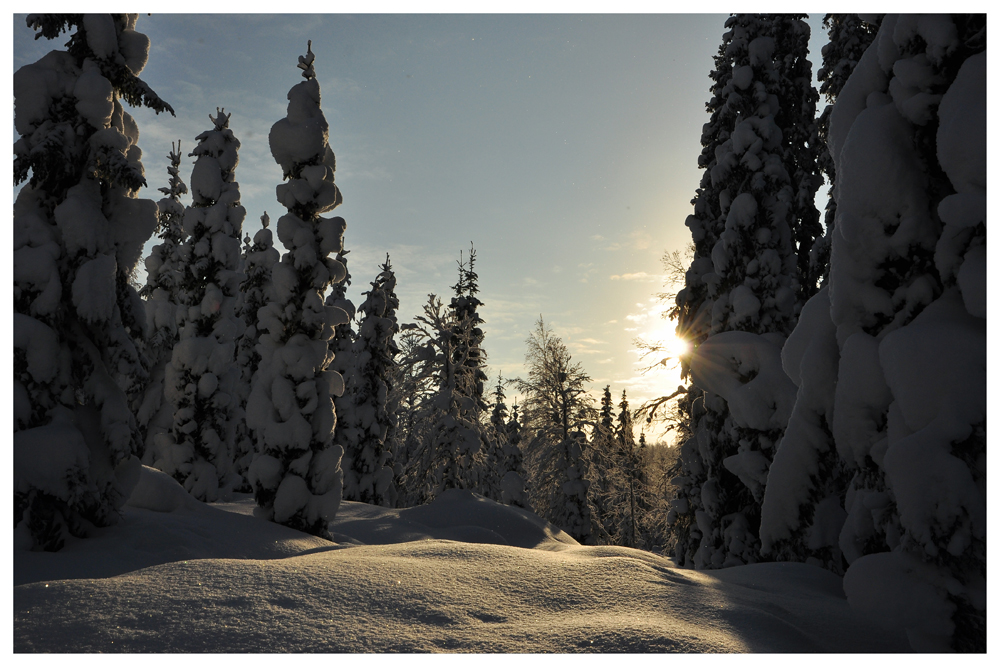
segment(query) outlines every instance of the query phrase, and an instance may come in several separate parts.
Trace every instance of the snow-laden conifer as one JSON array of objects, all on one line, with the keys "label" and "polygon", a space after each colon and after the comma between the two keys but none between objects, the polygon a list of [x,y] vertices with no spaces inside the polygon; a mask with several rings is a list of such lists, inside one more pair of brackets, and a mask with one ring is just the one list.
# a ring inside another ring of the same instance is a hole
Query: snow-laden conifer
[{"label": "snow-laden conifer", "polygon": [[273,156],[282,169],[286,182],[277,186],[277,199],[289,210],[277,223],[278,237],[288,251],[273,267],[269,301],[258,313],[260,332],[258,348],[261,358],[247,405],[247,424],[255,432],[256,452],[248,474],[262,517],[314,534],[327,534],[327,522],[335,515],[341,499],[343,476],[340,464],[344,449],[331,443],[336,419],[331,395],[343,393],[343,379],[337,372],[327,370],[331,360],[328,345],[335,325],[347,323],[347,314],[339,308],[323,305],[322,292],[345,277],[345,267],[330,255],[343,250],[344,218],[320,216],[343,202],[341,194],[334,182],[335,156],[329,145],[329,128],[320,106],[320,89],[313,66],[314,58],[310,41],[306,56],[298,57],[304,80],[290,89],[287,117],[274,123],[268,137]]},{"label": "snow-laden conifer", "polygon": [[845,497],[846,519],[838,541],[849,564],[844,588],[852,606],[883,617],[901,619],[915,650],[985,651],[986,414],[986,15],[885,16],[875,39],[840,92],[830,120],[829,147],[836,166],[836,213],[830,277],[831,317],[840,354],[834,398],[832,431],[837,451],[854,475]]},{"label": "snow-laden conifer", "polygon": [[450,309],[445,309],[439,298],[431,294],[422,315],[415,318],[416,322],[400,327],[418,334],[420,343],[411,353],[419,365],[418,373],[433,380],[434,391],[426,396],[419,407],[422,436],[415,451],[410,452],[407,464],[407,485],[421,501],[431,500],[446,489],[474,489],[477,479],[473,462],[483,443],[482,425],[478,418],[479,404],[468,392],[469,367],[464,356],[456,356],[460,345],[466,353],[474,349],[467,345],[461,345],[455,333],[455,321]]},{"label": "snow-laden conifer", "polygon": [[172,429],[173,407],[164,397],[164,374],[174,345],[178,339],[177,320],[181,279],[183,274],[183,261],[181,249],[184,238],[182,223],[184,208],[179,199],[189,191],[180,176],[181,146],[179,140],[169,155],[169,187],[158,189],[166,196],[160,200],[157,230],[161,243],[154,246],[145,261],[147,281],[139,293],[144,299],[147,337],[144,350],[149,364],[150,376],[143,393],[142,403],[136,415],[143,437],[143,463],[152,464],[155,453],[155,437]]},{"label": "snow-laden conifer", "polygon": [[[715,178],[720,157],[727,154],[723,147],[730,140],[738,114],[728,101],[733,89],[734,60],[729,50],[733,33],[727,32],[714,59],[714,68],[711,72],[711,96],[705,107],[711,117],[703,127],[698,165],[704,172],[692,203],[695,211],[684,220],[692,235],[693,257],[685,276],[685,284],[676,297],[676,306],[670,311],[671,318],[677,321],[676,335],[689,342],[692,349],[697,348],[712,331],[712,314],[720,280],[714,270],[712,253],[724,230],[723,203],[727,205],[733,200],[728,191],[729,180]],[[678,408],[689,423],[690,436],[680,442],[680,475],[676,478],[677,492],[668,520],[675,537],[675,558],[679,565],[695,565],[704,535],[696,520],[699,515],[707,516],[702,499],[702,485],[719,474],[719,462],[709,449],[711,426],[724,420],[724,405],[692,383],[678,402]],[[681,379],[690,379],[690,368],[687,357],[681,356]],[[697,563],[702,566],[706,563],[703,552]]]},{"label": "snow-laden conifer", "polygon": [[629,547],[638,547],[640,513],[643,509],[640,466],[641,462],[634,436],[632,414],[627,398],[627,393],[623,389],[616,431],[617,446],[615,450],[616,465],[614,467],[614,505],[615,513],[620,529],[619,543]]},{"label": "snow-laden conifer", "polygon": [[503,469],[506,471],[501,480],[502,494],[502,503],[531,510],[527,485],[528,477],[524,467],[523,454],[521,447],[521,425],[519,419],[518,406],[515,402],[512,408],[511,418],[506,425],[506,438],[503,449],[504,458]]},{"label": "snow-laden conifer", "polygon": [[91,15],[32,15],[27,16],[27,25],[49,40],[71,30],[67,51],[54,51],[14,73],[14,129],[21,137],[14,143],[14,185],[27,181],[14,203],[14,382],[14,524],[19,534],[36,548],[59,550],[69,535],[85,536],[93,525],[112,525],[138,477],[141,436],[133,413],[148,375],[137,347],[146,328],[141,301],[128,281],[158,220],[154,201],[135,198],[145,184],[136,124],[120,101],[174,113],[138,76],[148,59],[149,39],[135,30],[137,14]]},{"label": "snow-laden conifer", "polygon": [[472,247],[468,263],[459,260],[459,281],[453,288],[455,293],[446,310],[437,296],[431,295],[422,315],[403,329],[416,337],[414,346],[403,365],[411,370],[414,390],[431,380],[434,388],[431,392],[419,395],[414,417],[422,437],[409,440],[418,446],[406,452],[406,469],[404,485],[410,498],[425,502],[449,487],[482,491],[484,482],[490,487],[492,495],[499,497],[501,492],[485,468],[488,459],[492,458],[489,423],[484,414],[487,406],[483,398],[485,375],[485,351],[481,348],[484,335],[478,310],[482,303],[478,298],[478,277],[474,269],[476,251]]},{"label": "snow-laden conifer", "polygon": [[393,338],[399,329],[396,318],[398,299],[395,294],[395,278],[388,255],[358,311],[359,318],[357,338],[353,345],[352,364],[342,399],[346,409],[344,413],[338,412],[337,432],[342,432],[345,451],[342,464],[344,475],[343,499],[390,507],[395,506],[398,494],[394,484],[394,474],[389,447],[396,424],[395,417],[389,410],[389,395],[392,390],[392,373],[395,356],[400,352]]},{"label": "snow-laden conifer", "polygon": [[146,346],[146,353],[152,366],[161,361],[164,356],[168,357],[177,336],[176,313],[178,301],[177,297],[182,277],[180,247],[184,240],[183,222],[184,208],[180,200],[189,190],[180,175],[181,151],[180,141],[176,143],[169,154],[170,164],[167,168],[170,186],[158,190],[165,195],[158,203],[158,217],[157,234],[162,242],[152,247],[150,255],[144,260],[147,276],[146,285],[138,292],[146,301],[145,307],[148,335]]},{"label": "snow-laden conifer", "polygon": [[455,295],[451,300],[449,307],[453,314],[453,336],[455,340],[454,354],[459,374],[459,390],[465,395],[473,398],[478,411],[485,410],[484,390],[487,377],[484,370],[486,355],[482,345],[485,335],[481,326],[484,322],[478,311],[479,307],[484,305],[478,298],[478,276],[475,270],[476,250],[471,246],[467,264],[459,259],[459,281],[453,288]]},{"label": "snow-laden conifer", "polygon": [[822,25],[827,29],[828,41],[822,48],[822,66],[817,72],[817,78],[820,83],[819,93],[824,96],[827,103],[816,122],[816,132],[814,142],[818,149],[817,164],[825,177],[830,190],[825,209],[824,217],[825,231],[822,237],[818,238],[810,251],[810,273],[825,282],[829,277],[830,247],[833,227],[835,223],[836,201],[834,197],[836,175],[834,163],[827,146],[830,116],[836,99],[864,52],[874,39],[881,17],[880,15],[871,23],[864,21],[856,14],[825,14]]},{"label": "snow-laden conifer", "polygon": [[503,380],[501,373],[497,379],[497,383],[492,393],[494,399],[489,418],[489,425],[483,429],[484,441],[476,464],[479,471],[477,493],[497,502],[502,502],[503,496],[502,480],[506,473],[504,451],[507,445],[507,433],[508,411],[504,401]]},{"label": "snow-laden conifer", "polygon": [[229,127],[230,116],[218,109],[215,117],[209,116],[214,126],[196,137],[198,143],[191,155],[196,157],[191,178],[192,204],[184,211],[183,230],[186,237],[182,249],[184,263],[179,296],[178,337],[165,370],[165,396],[174,408],[172,432],[156,436],[155,466],[175,477],[194,497],[208,502],[218,499],[220,491],[233,486],[232,471],[234,433],[240,371],[236,364],[236,342],[244,327],[236,312],[240,280],[240,242],[245,211],[240,202],[239,186],[235,179],[240,143]]},{"label": "snow-laden conifer", "polygon": [[455,294],[449,305],[452,315],[457,378],[459,393],[471,399],[466,408],[466,418],[479,424],[482,442],[471,463],[470,478],[473,488],[486,497],[499,501],[501,494],[496,466],[500,457],[500,444],[490,437],[492,430],[488,428],[486,411],[488,407],[484,397],[487,376],[485,372],[486,353],[482,345],[485,335],[481,325],[485,322],[477,310],[484,304],[478,298],[478,275],[475,271],[476,249],[471,245],[467,263],[459,260],[459,281],[453,288]]},{"label": "snow-laden conifer", "polygon": [[615,470],[617,462],[615,454],[618,448],[614,424],[614,405],[609,385],[605,385],[603,392],[597,421],[594,426],[589,451],[589,469],[591,485],[589,494],[595,525],[598,529],[600,541],[612,544],[616,544],[621,527],[615,509],[618,499],[615,492],[614,481]]},{"label": "snow-laden conifer", "polygon": [[266,212],[261,217],[262,228],[256,232],[251,244],[249,236],[245,237],[242,253],[243,280],[240,284],[240,298],[238,302],[238,314],[245,328],[237,341],[236,363],[241,372],[237,392],[239,411],[235,417],[236,421],[234,433],[234,480],[237,490],[244,492],[252,491],[247,478],[248,471],[254,452],[253,435],[246,422],[245,409],[252,385],[252,380],[260,362],[260,353],[256,350],[260,335],[258,312],[266,304],[271,282],[271,269],[280,259],[279,253],[273,246],[273,235],[269,228],[270,220]]},{"label": "snow-laden conifer", "polygon": [[[712,120],[706,125],[700,164],[708,170],[695,202],[695,216],[689,217],[696,253],[673,314],[678,320],[678,331],[693,343],[694,355],[715,336],[728,332],[746,332],[762,336],[744,362],[754,364],[766,345],[779,345],[790,331],[803,301],[816,290],[816,278],[809,273],[809,250],[821,229],[812,199],[820,181],[811,140],[816,94],[810,83],[810,65],[806,57],[809,28],[797,15],[737,15],[729,17],[713,77]],[[691,416],[691,439],[682,445],[679,497],[671,517],[678,535],[677,561],[699,567],[718,567],[755,561],[758,557],[757,527],[767,470],[783,423],[738,417],[722,395],[695,381],[699,389],[681,403]],[[683,374],[692,372],[689,364],[682,366]],[[767,427],[758,431],[753,422]],[[738,364],[730,370],[741,374]]]}]

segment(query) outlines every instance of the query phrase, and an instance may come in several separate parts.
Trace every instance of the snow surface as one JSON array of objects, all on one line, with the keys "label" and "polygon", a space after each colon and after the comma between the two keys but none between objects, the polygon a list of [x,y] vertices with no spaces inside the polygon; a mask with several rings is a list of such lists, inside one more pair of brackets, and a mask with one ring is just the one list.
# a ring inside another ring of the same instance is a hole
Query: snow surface
[{"label": "snow surface", "polygon": [[66,652],[388,652],[908,652],[902,631],[885,631],[849,610],[840,578],[820,568],[798,563],[757,564],[708,573],[675,568],[669,559],[625,547],[586,547],[529,512],[498,504],[466,491],[447,491],[431,504],[407,509],[390,509],[344,501],[331,527],[337,544],[253,517],[253,500],[246,495],[210,505],[198,502],[166,474],[146,467],[118,525],[69,542],[60,553],[14,551],[14,650]]}]

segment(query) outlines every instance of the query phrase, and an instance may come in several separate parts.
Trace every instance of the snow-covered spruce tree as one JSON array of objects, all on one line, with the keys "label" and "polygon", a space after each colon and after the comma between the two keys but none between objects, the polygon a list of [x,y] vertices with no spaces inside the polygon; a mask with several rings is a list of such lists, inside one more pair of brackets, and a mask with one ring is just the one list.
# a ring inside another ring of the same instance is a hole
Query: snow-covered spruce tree
[{"label": "snow-covered spruce tree", "polygon": [[399,329],[396,318],[398,299],[395,294],[395,278],[388,255],[358,311],[359,325],[344,393],[341,399],[346,409],[339,415],[337,431],[343,433],[344,453],[342,468],[344,472],[343,499],[388,507],[395,506],[398,494],[395,486],[389,446],[396,425],[395,416],[389,412],[389,394],[392,389],[392,372],[395,356],[400,352],[393,338]]},{"label": "snow-covered spruce tree", "polygon": [[[782,349],[782,362],[785,372],[798,387],[797,398],[787,428],[774,456],[762,509],[762,553],[772,559],[812,562],[842,575],[845,566],[838,539],[846,515],[843,509],[845,492],[851,476],[836,449],[832,430],[834,400],[839,358],[835,327],[831,318],[829,290],[825,288],[803,307],[797,326]],[[818,75],[828,102],[834,102],[874,35],[876,27],[863,22],[855,15],[827,15],[823,23],[829,28],[830,43],[823,48],[824,65]],[[827,231],[814,248],[813,257],[817,272],[828,278],[829,243],[833,235],[836,202],[831,191],[826,211]],[[835,183],[835,170],[830,152],[824,147],[833,106],[827,106],[818,122],[818,135],[824,143],[820,163],[829,181]]]},{"label": "snow-covered spruce tree", "polygon": [[290,88],[287,117],[274,123],[269,134],[270,149],[287,182],[276,187],[278,201],[289,210],[277,223],[278,237],[288,251],[273,268],[269,302],[258,313],[261,329],[258,347],[261,359],[247,404],[247,423],[254,432],[256,452],[248,474],[261,517],[313,534],[324,535],[341,501],[343,474],[340,464],[344,449],[331,443],[336,418],[331,395],[343,393],[343,379],[337,372],[327,370],[331,360],[328,345],[334,326],[348,322],[344,310],[323,304],[322,292],[346,276],[345,268],[330,254],[342,251],[345,222],[341,217],[326,218],[319,216],[342,203],[342,195],[334,182],[335,158],[328,141],[329,128],[320,106],[320,89],[315,73],[310,40],[306,56],[300,56],[298,65],[305,80]]},{"label": "snow-covered spruce tree", "polygon": [[183,230],[186,237],[182,249],[184,264],[179,286],[178,337],[165,370],[165,398],[174,408],[172,432],[157,435],[154,466],[173,476],[196,498],[208,502],[216,500],[221,492],[238,484],[232,477],[234,431],[240,370],[236,365],[236,342],[244,327],[236,312],[240,280],[240,242],[245,211],[240,202],[239,184],[234,180],[240,144],[229,127],[230,115],[219,109],[215,117],[209,116],[214,126],[199,135],[192,156],[196,157],[191,178],[192,204],[184,211]]},{"label": "snow-covered spruce tree", "polygon": [[614,453],[616,459],[613,479],[615,502],[614,500],[615,515],[620,528],[618,543],[630,547],[637,547],[639,534],[639,515],[642,503],[640,484],[640,461],[634,436],[632,415],[625,390],[623,389],[615,434],[617,443]]},{"label": "snow-covered spruce tree", "polygon": [[491,440],[486,413],[488,406],[484,398],[486,378],[485,367],[486,354],[482,347],[484,332],[481,326],[484,322],[477,309],[484,304],[478,298],[478,276],[475,271],[476,250],[472,245],[467,263],[459,259],[459,281],[453,288],[455,293],[449,305],[452,315],[458,388],[461,394],[472,399],[465,411],[467,418],[480,424],[483,441],[471,462],[470,481],[477,492],[491,499],[499,499],[501,493],[495,468],[489,467],[500,456],[496,444]]},{"label": "snow-covered spruce tree", "polygon": [[[809,27],[796,15],[740,15],[731,16],[713,75],[713,120],[705,129],[723,139],[717,143],[703,136],[703,146],[714,146],[714,164],[703,151],[702,159],[719,205],[716,219],[698,215],[703,192],[696,199],[696,217],[688,219],[695,242],[695,258],[673,314],[682,333],[690,333],[695,355],[708,336],[729,332],[746,332],[765,336],[779,346],[791,329],[800,306],[817,286],[807,270],[810,246],[821,230],[812,200],[820,181],[815,163],[815,149],[809,145],[817,95],[809,83],[810,66],[806,56]],[[700,415],[692,424],[695,441],[685,448],[677,512],[672,518],[683,535],[677,541],[678,561],[698,567],[720,567],[757,560],[757,535],[764,484],[776,440],[785,425],[778,420],[752,419],[764,432],[735,417],[719,392],[709,391],[682,403]],[[706,255],[705,238],[715,234],[717,239]],[[700,208],[714,214],[709,201]]]},{"label": "snow-covered spruce tree", "polygon": [[637,522],[637,547],[651,551],[663,543],[662,527],[659,523],[657,513],[657,500],[652,483],[652,450],[647,441],[645,431],[641,431],[635,452],[635,466],[633,471],[635,488]]},{"label": "snow-covered spruce tree", "polygon": [[609,384],[603,390],[598,418],[595,424],[588,453],[589,457],[588,466],[590,485],[589,494],[595,526],[598,527],[599,541],[611,544],[617,544],[621,526],[616,515],[615,507],[618,499],[615,493],[614,478],[616,463],[615,453],[618,448],[614,424],[614,406]]},{"label": "snow-covered spruce tree", "polygon": [[496,502],[503,502],[503,488],[502,481],[507,471],[504,466],[506,457],[504,451],[507,445],[507,436],[506,429],[508,418],[508,411],[504,401],[503,381],[502,374],[498,374],[497,384],[492,393],[494,399],[489,418],[489,423],[484,429],[484,439],[480,454],[476,463],[480,472],[476,492]]},{"label": "snow-covered spruce tree", "polygon": [[523,454],[520,446],[521,440],[521,425],[519,419],[518,406],[515,402],[512,408],[511,418],[506,425],[506,439],[503,450],[504,458],[503,469],[507,470],[501,480],[502,492],[501,503],[531,510],[527,485],[527,476],[523,462]]},{"label": "snow-covered spruce tree", "polygon": [[986,15],[885,16],[877,36],[841,91],[830,119],[829,147],[836,166],[836,213],[830,277],[831,317],[840,354],[834,399],[832,431],[838,452],[854,474],[845,499],[846,520],[838,541],[849,564],[844,587],[851,605],[904,626],[915,650],[985,651],[986,423]]},{"label": "snow-covered spruce tree", "polygon": [[614,465],[610,472],[611,501],[612,517],[619,527],[615,543],[628,547],[650,549],[654,546],[650,521],[651,499],[648,486],[646,470],[648,455],[644,431],[637,444],[634,435],[634,413],[630,408],[626,393],[623,389],[616,425],[613,430],[614,442]]},{"label": "snow-covered spruce tree", "polygon": [[138,478],[141,438],[132,408],[147,377],[137,345],[145,331],[141,300],[128,281],[156,224],[158,210],[154,201],[135,198],[145,184],[136,124],[120,102],[174,113],[138,76],[148,58],[149,38],[135,30],[137,15],[28,15],[26,24],[48,40],[72,30],[66,51],[54,51],[14,73],[15,130],[21,137],[14,145],[14,185],[29,181],[18,194],[13,209],[14,245],[14,522],[18,543],[45,550],[60,550],[69,535],[85,536],[91,527],[112,525]]},{"label": "snow-covered spruce tree", "polygon": [[281,257],[274,247],[269,217],[266,212],[261,217],[262,228],[258,230],[251,244],[249,236],[245,237],[242,253],[243,280],[240,284],[240,297],[238,301],[238,314],[244,326],[243,334],[237,339],[236,362],[241,374],[237,390],[238,414],[233,414],[235,418],[233,468],[234,490],[251,493],[252,489],[247,478],[249,467],[255,451],[253,435],[246,422],[245,411],[252,385],[252,380],[260,362],[260,354],[256,348],[261,334],[258,317],[259,310],[266,305],[271,283],[271,270]]},{"label": "snow-covered spruce tree", "polygon": [[[703,127],[698,167],[705,170],[692,202],[695,211],[684,222],[691,231],[694,249],[691,263],[685,275],[685,287],[678,292],[670,317],[677,321],[676,334],[696,349],[712,332],[712,316],[719,278],[714,269],[712,257],[714,249],[725,229],[723,210],[732,200],[727,179],[717,179],[719,158],[729,154],[723,147],[729,142],[738,117],[737,109],[728,103],[734,89],[733,77],[734,59],[730,48],[735,33],[729,31],[724,35],[710,75],[712,82],[710,100],[705,104],[711,118]],[[704,537],[696,519],[700,511],[704,517],[701,488],[709,479],[726,474],[717,455],[710,448],[709,427],[724,420],[724,404],[719,404],[718,397],[708,396],[693,383],[678,402],[678,408],[689,423],[689,436],[681,441],[680,474],[675,480],[678,495],[667,519],[673,532],[676,562],[682,566],[696,566],[695,558]],[[690,380],[690,365],[687,356],[681,356],[681,379]],[[704,566],[704,559],[696,565]]]},{"label": "snow-covered spruce tree", "polygon": [[147,336],[144,350],[149,366],[150,377],[144,391],[141,405],[136,415],[143,438],[143,463],[153,464],[155,435],[171,430],[173,418],[173,407],[164,397],[164,374],[174,345],[178,339],[177,314],[182,266],[181,248],[184,238],[182,223],[184,208],[179,199],[189,191],[180,176],[181,146],[179,140],[169,155],[169,187],[158,189],[166,196],[160,200],[157,230],[161,243],[154,246],[145,261],[147,281],[139,293],[144,299]]},{"label": "snow-covered spruce tree", "polygon": [[481,326],[484,322],[477,309],[484,304],[478,298],[478,276],[474,270],[476,252],[472,245],[467,264],[459,260],[459,282],[453,286],[455,294],[449,305],[453,315],[453,327],[455,343],[454,355],[459,374],[460,382],[459,390],[465,395],[474,398],[479,411],[485,410],[484,391],[487,377],[484,371],[486,355],[482,347],[484,333]]},{"label": "snow-covered spruce tree", "polygon": [[836,176],[833,160],[826,146],[831,112],[838,95],[864,52],[873,41],[881,18],[880,14],[873,23],[864,22],[857,14],[825,14],[823,24],[827,30],[829,42],[822,48],[823,65],[817,72],[817,78],[820,83],[819,93],[825,97],[827,104],[814,125],[816,134],[813,142],[818,148],[817,164],[831,189],[826,204],[824,216],[825,231],[822,237],[818,238],[810,251],[810,275],[819,276],[822,282],[828,280],[832,231],[835,221],[836,201],[833,195]]},{"label": "snow-covered spruce tree", "polygon": [[595,539],[593,521],[588,494],[590,483],[587,477],[585,458],[586,440],[584,428],[593,421],[594,411],[584,385],[591,380],[578,363],[574,363],[564,344],[547,328],[540,317],[526,343],[528,347],[525,357],[529,378],[517,380],[518,390],[525,395],[524,413],[526,425],[533,435],[526,449],[530,460],[532,505],[541,516],[561,528],[581,543],[590,543]]},{"label": "snow-covered spruce tree", "polygon": [[[468,387],[465,358],[455,356],[458,345],[454,319],[450,309],[446,310],[438,298],[431,294],[423,309],[424,314],[415,318],[416,322],[400,327],[420,335],[420,346],[413,351],[416,360],[420,362],[419,373],[432,377],[436,389],[421,402],[418,416],[423,437],[419,440],[417,449],[410,454],[407,464],[407,485],[415,496],[426,502],[447,489],[475,489],[476,478],[473,463],[483,441],[482,425],[478,418],[479,406],[475,398],[466,393]],[[473,349],[466,345],[465,350]]]}]

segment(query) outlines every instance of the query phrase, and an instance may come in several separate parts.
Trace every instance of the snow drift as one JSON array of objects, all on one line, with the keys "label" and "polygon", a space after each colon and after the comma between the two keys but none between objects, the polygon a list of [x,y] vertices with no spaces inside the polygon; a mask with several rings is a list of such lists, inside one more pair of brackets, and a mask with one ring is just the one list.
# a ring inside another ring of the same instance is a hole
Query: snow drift
[{"label": "snow drift", "polygon": [[252,499],[245,497],[209,505],[193,500],[173,478],[145,467],[120,524],[85,540],[72,540],[57,554],[14,549],[14,650],[20,652],[720,652],[907,651],[902,632],[884,632],[851,613],[838,577],[817,567],[791,563],[744,566],[710,574],[674,568],[671,561],[647,552],[620,547],[585,547],[533,514],[460,491],[447,492],[427,506],[396,510],[344,501],[331,528],[337,544],[252,516]]}]

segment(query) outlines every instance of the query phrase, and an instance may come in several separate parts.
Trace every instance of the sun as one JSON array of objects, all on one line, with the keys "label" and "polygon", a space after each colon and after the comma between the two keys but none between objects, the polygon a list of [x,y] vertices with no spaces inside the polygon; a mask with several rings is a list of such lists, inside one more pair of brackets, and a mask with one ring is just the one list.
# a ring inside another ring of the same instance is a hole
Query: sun
[{"label": "sun", "polygon": [[671,357],[679,359],[681,356],[686,354],[690,351],[691,347],[689,342],[681,337],[677,336],[675,332],[671,331],[669,336],[664,340],[665,350]]},{"label": "sun", "polygon": [[667,367],[673,367],[679,364],[679,360],[681,356],[689,353],[691,347],[688,341],[676,335],[674,322],[661,321],[646,335],[646,340],[656,348],[656,353],[663,361],[663,365]]}]

